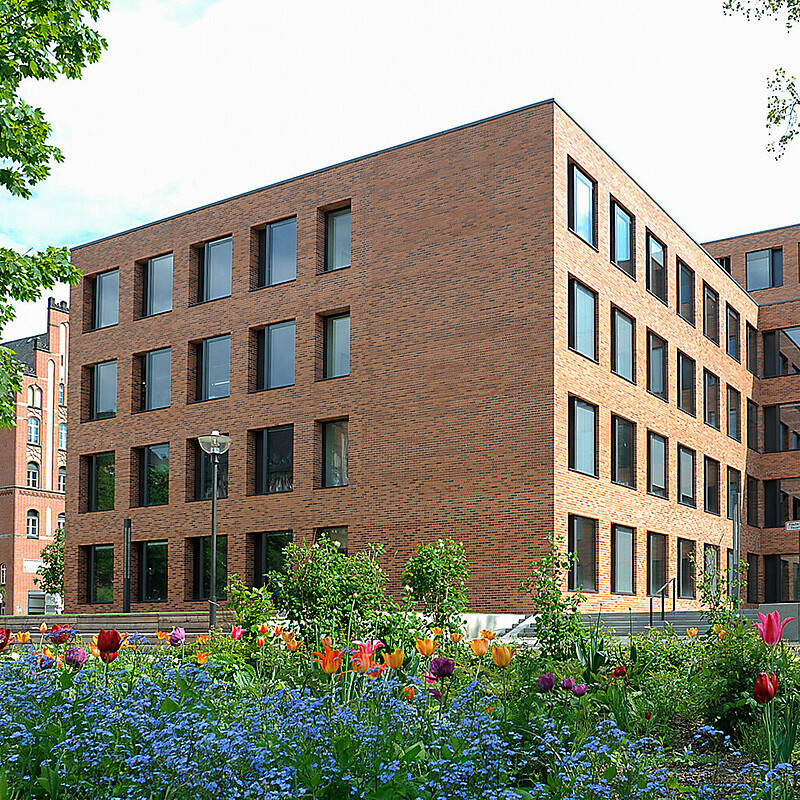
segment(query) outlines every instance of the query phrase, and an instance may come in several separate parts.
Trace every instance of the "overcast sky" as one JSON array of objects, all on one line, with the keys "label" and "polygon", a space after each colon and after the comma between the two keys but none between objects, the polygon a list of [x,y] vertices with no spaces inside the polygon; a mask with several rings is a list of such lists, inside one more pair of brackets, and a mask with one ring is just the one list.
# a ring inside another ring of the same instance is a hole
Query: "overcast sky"
[{"label": "overcast sky", "polygon": [[[800,29],[788,33],[780,21],[749,22],[722,14],[722,0],[407,0],[392,3],[379,0],[112,0],[112,9],[99,24],[110,45],[100,62],[86,70],[83,80],[25,84],[25,99],[43,108],[66,159],[37,190],[34,199],[23,201],[0,194],[0,244],[24,250],[55,244],[72,246],[288,177],[553,96],[699,242],[799,222],[800,140],[778,163],[766,150],[766,80],[777,65],[800,77]],[[45,330],[44,303],[19,305],[18,319],[0,333],[4,341]],[[52,293],[66,300],[67,286]]]}]

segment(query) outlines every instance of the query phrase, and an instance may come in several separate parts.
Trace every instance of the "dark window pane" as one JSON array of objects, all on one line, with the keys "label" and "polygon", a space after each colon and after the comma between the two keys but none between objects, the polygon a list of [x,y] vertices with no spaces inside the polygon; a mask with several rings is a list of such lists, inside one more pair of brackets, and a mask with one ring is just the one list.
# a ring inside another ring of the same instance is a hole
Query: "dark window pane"
[{"label": "dark window pane", "polygon": [[695,452],[679,445],[678,450],[678,502],[685,505],[696,506],[695,485]]},{"label": "dark window pane", "polygon": [[748,323],[747,326],[747,369],[756,376],[758,373],[758,334],[756,329]]},{"label": "dark window pane", "polygon": [[740,318],[738,313],[728,305],[726,315],[726,327],[727,353],[736,360],[740,361]]},{"label": "dark window pane", "polygon": [[667,344],[664,340],[652,333],[648,333],[648,391],[664,400],[668,400],[667,377],[668,372],[667,365]]},{"label": "dark window pane", "polygon": [[[780,452],[800,449],[800,404],[793,403],[764,407],[764,452]],[[748,400],[748,410],[751,406],[758,407]]]},{"label": "dark window pane", "polygon": [[666,249],[661,243],[650,234],[647,234],[647,289],[653,294],[664,302],[667,303],[666,257]]},{"label": "dark window pane", "polygon": [[113,603],[114,585],[114,545],[96,545],[89,548],[88,553],[88,603]]},{"label": "dark window pane", "polygon": [[635,382],[635,320],[617,309],[612,309],[612,371],[631,382]]},{"label": "dark window pane", "polygon": [[350,207],[336,211],[328,212],[326,216],[326,255],[325,266],[326,272],[350,266],[351,262],[351,212]]},{"label": "dark window pane", "polygon": [[324,378],[330,378],[350,375],[350,314],[325,318],[325,329]]},{"label": "dark window pane", "polygon": [[171,254],[148,260],[145,272],[144,301],[144,315],[148,316],[172,310],[173,255]]},{"label": "dark window pane", "polygon": [[94,455],[90,457],[89,511],[95,511],[110,510],[114,508],[115,492],[115,452],[108,452]]},{"label": "dark window pane", "polygon": [[96,276],[94,290],[94,328],[101,328],[117,324],[119,307],[119,270],[114,270]]},{"label": "dark window pane", "polygon": [[648,436],[648,492],[663,498],[668,498],[667,473],[667,440],[663,437],[649,431]]},{"label": "dark window pane", "polygon": [[162,602],[167,600],[168,576],[168,542],[146,542],[141,544],[140,589],[140,599],[145,602]]},{"label": "dark window pane", "polygon": [[759,603],[758,569],[758,555],[751,553],[747,553],[747,603]]},{"label": "dark window pane", "polygon": [[636,488],[635,449],[635,424],[620,417],[612,416],[612,480],[627,487]]},{"label": "dark window pane", "polygon": [[678,593],[681,598],[691,598],[695,597],[695,573],[694,560],[695,546],[694,542],[684,539],[678,539]]},{"label": "dark window pane", "polygon": [[612,540],[611,544],[612,550],[612,593],[634,594],[634,544],[635,532],[633,528],[620,525],[612,525]]},{"label": "dark window pane", "polygon": [[710,286],[704,283],[703,300],[704,324],[704,334],[714,342],[719,343],[719,300],[717,292],[713,290]]},{"label": "dark window pane", "polygon": [[704,461],[705,506],[705,511],[711,513],[716,514],[720,514],[720,465],[718,461],[706,457]]},{"label": "dark window pane", "polygon": [[759,447],[758,436],[758,406],[751,400],[747,400],[747,442],[748,448],[758,451]]},{"label": "dark window pane", "polygon": [[338,548],[339,554],[348,555],[348,528],[345,526],[338,526],[336,527],[329,527],[318,529],[316,533],[315,541],[325,538],[331,541]]},{"label": "dark window pane", "polygon": [[741,473],[734,468],[728,467],[727,494],[727,517],[732,520],[739,505],[741,493]]},{"label": "dark window pane", "polygon": [[667,568],[667,537],[662,534],[648,532],[648,595],[656,595],[661,589],[666,582]]},{"label": "dark window pane", "polygon": [[201,347],[200,384],[200,400],[206,400],[229,396],[230,390],[230,335],[205,340]]},{"label": "dark window pane", "polygon": [[264,388],[275,388],[293,385],[295,381],[295,321],[289,321],[268,326],[265,330],[265,345],[264,349],[265,361],[263,372],[266,378]]},{"label": "dark window pane", "polygon": [[727,422],[727,435],[737,441],[741,440],[741,396],[739,392],[732,387],[728,386],[727,391],[727,405],[728,409]]},{"label": "dark window pane", "polygon": [[631,277],[635,276],[633,225],[632,217],[618,205],[614,202],[612,218],[612,261]]},{"label": "dark window pane", "polygon": [[[199,442],[195,442],[195,499],[202,500],[212,499],[213,483],[213,467],[212,456],[204,451],[200,446]],[[224,498],[228,497],[228,452],[218,455],[217,498]]]},{"label": "dark window pane", "polygon": [[597,407],[577,398],[570,398],[569,451],[569,468],[594,476],[597,474],[596,441],[596,429]]},{"label": "dark window pane", "polygon": [[678,407],[690,414],[694,415],[696,412],[695,389],[695,361],[679,351],[678,353]]},{"label": "dark window pane", "polygon": [[710,583],[713,591],[717,590],[719,575],[719,548],[713,545],[704,544],[704,569],[705,577]]},{"label": "dark window pane", "polygon": [[596,576],[597,520],[571,515],[569,519],[569,551],[574,557],[574,564],[569,575],[569,590],[581,589],[591,592],[596,591]]},{"label": "dark window pane", "polygon": [[265,274],[260,281],[260,285],[274,285],[296,279],[297,225],[296,217],[285,221],[268,225],[265,234],[265,246],[267,250],[265,254]]},{"label": "dark window pane", "polygon": [[293,490],[293,426],[289,425],[267,429],[256,432],[256,493],[261,494],[284,492]]},{"label": "dark window pane", "polygon": [[695,272],[682,262],[678,261],[678,314],[693,325],[695,321]]},{"label": "dark window pane", "polygon": [[98,419],[115,416],[117,406],[117,361],[110,361],[94,365],[92,385],[93,389],[92,408],[92,419]]},{"label": "dark window pane", "polygon": [[720,420],[719,411],[720,407],[719,386],[719,377],[705,369],[704,374],[704,417],[706,424],[718,429],[720,428]]},{"label": "dark window pane", "polygon": [[597,341],[596,330],[596,314],[597,294],[572,278],[570,284],[569,335],[569,347],[591,359],[596,360]]},{"label": "dark window pane", "polygon": [[140,492],[140,501],[143,506],[161,505],[169,503],[169,444],[161,444],[145,447],[142,451],[142,468]]},{"label": "dark window pane", "polygon": [[349,485],[348,470],[348,419],[330,422],[324,423],[322,429],[323,437],[323,475],[322,486],[327,487]]},{"label": "dark window pane", "polygon": [[[747,524],[754,527],[759,527],[759,481],[747,475]],[[773,480],[773,484],[778,483]]]},{"label": "dark window pane", "polygon": [[748,291],[775,287],[783,285],[783,267],[782,250],[778,249],[751,252],[746,254],[746,278]]},{"label": "dark window pane", "polygon": [[171,402],[171,347],[145,353],[143,368],[143,409],[148,410],[169,407]]},{"label": "dark window pane", "polygon": [[203,259],[201,281],[201,293],[200,298],[201,302],[212,300],[231,295],[232,249],[232,238],[228,238],[210,242],[203,248]]},{"label": "dark window pane", "polygon": [[[212,558],[212,539],[210,536],[194,539],[194,551],[195,599],[208,599],[210,595]],[[227,585],[227,535],[218,535],[217,539],[216,578],[216,599],[225,599],[226,595],[225,589]]]},{"label": "dark window pane", "polygon": [[255,563],[254,568],[254,586],[259,587],[265,585],[264,575],[269,572],[283,572],[285,565],[285,549],[292,540],[292,531],[279,531],[254,534]]},{"label": "dark window pane", "polygon": [[571,172],[569,198],[569,225],[570,229],[590,244],[594,245],[595,241],[594,232],[594,182],[577,167],[573,163],[570,167]]}]

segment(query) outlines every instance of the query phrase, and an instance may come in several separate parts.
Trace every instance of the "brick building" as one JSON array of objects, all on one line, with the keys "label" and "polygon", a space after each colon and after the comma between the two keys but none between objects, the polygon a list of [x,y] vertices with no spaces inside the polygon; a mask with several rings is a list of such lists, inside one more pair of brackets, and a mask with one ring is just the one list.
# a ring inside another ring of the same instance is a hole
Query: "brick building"
[{"label": "brick building", "polygon": [[40,563],[42,547],[52,542],[56,529],[64,526],[66,473],[66,445],[67,423],[66,390],[68,371],[69,310],[67,304],[49,298],[47,312],[47,328],[46,333],[2,343],[14,352],[23,366],[23,390],[15,395],[16,421],[15,427],[0,429],[0,575],[1,613],[12,614],[45,613],[44,593],[33,582]]},{"label": "brick building", "polygon": [[[747,445],[749,409],[760,400],[761,382],[748,368],[747,347],[760,323],[760,300],[685,232],[557,103],[547,101],[343,163],[77,247],[72,253],[85,278],[73,291],[72,355],[69,471],[80,479],[68,502],[66,607],[71,611],[121,609],[123,519],[133,524],[133,611],[161,602],[178,609],[203,609],[209,592],[209,467],[196,438],[217,428],[234,439],[223,469],[219,507],[220,571],[257,583],[289,539],[327,534],[352,552],[374,541],[385,545],[384,566],[394,580],[417,543],[449,535],[464,541],[472,567],[470,597],[475,611],[525,611],[518,585],[553,534],[579,557],[570,585],[582,585],[593,609],[645,609],[650,595],[672,578],[679,610],[697,607],[695,560],[722,577],[732,564],[732,520],[743,483],[761,455]],[[762,556],[789,544],[745,523],[742,528],[742,562],[749,558],[752,592],[764,590]]]}]

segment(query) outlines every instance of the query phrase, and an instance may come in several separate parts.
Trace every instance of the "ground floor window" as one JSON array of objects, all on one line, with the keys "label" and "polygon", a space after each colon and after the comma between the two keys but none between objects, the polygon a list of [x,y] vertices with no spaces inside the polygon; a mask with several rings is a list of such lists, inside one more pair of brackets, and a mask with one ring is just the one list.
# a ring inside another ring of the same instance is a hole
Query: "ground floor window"
[{"label": "ground floor window", "polygon": [[569,550],[574,562],[569,574],[569,590],[597,591],[596,570],[597,535],[597,520],[574,515],[570,515],[569,520]]},{"label": "ground floor window", "polygon": [[[212,546],[212,538],[209,536],[192,539],[194,578],[194,599],[199,600],[209,599],[211,582]],[[225,588],[227,584],[227,535],[217,536],[216,581],[216,597],[220,600],[226,598]]]},{"label": "ground floor window", "polygon": [[112,603],[114,598],[114,545],[94,545],[87,548],[87,603]]},{"label": "ground floor window", "polygon": [[253,534],[254,540],[254,569],[253,584],[257,587],[265,585],[265,574],[272,571],[282,572],[285,565],[285,549],[292,540],[292,531],[278,531],[276,532],[265,532]]},{"label": "ground floor window", "polygon": [[666,583],[667,563],[667,536],[663,534],[648,531],[647,573],[648,571],[648,594],[652,596],[657,595],[662,586]]},{"label": "ground floor window", "polygon": [[328,539],[337,546],[340,553],[344,555],[348,555],[348,530],[347,526],[337,526],[335,527],[326,527],[317,529],[315,536],[316,541],[324,537]]},{"label": "ground floor window", "polygon": [[612,525],[611,548],[611,575],[612,581],[611,592],[625,594],[635,594],[634,573],[634,551],[635,529],[621,525]]},{"label": "ground floor window", "polygon": [[140,543],[140,601],[147,602],[162,602],[167,600],[168,578],[168,545],[166,541]]},{"label": "ground floor window", "polygon": [[[678,579],[678,593],[681,598],[695,598],[695,567],[694,563],[695,545],[694,541],[683,539],[678,539],[678,564],[679,568]],[[660,587],[656,586],[656,590]]]}]

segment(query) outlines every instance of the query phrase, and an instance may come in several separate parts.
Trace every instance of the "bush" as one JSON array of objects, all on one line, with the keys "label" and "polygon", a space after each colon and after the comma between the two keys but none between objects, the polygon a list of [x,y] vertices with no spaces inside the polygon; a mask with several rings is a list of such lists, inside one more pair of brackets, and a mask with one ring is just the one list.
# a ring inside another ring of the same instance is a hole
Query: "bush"
[{"label": "bush", "polygon": [[449,539],[440,539],[432,543],[419,545],[403,570],[402,579],[404,585],[410,588],[413,600],[422,603],[424,612],[432,625],[455,632],[463,630],[464,625],[463,616],[467,609],[467,583],[469,572],[469,564],[466,559],[462,543]]},{"label": "bush", "polygon": [[272,597],[272,590],[266,586],[254,588],[245,584],[236,573],[235,574],[231,576],[227,590],[228,596],[228,606],[235,614],[239,625],[253,632],[257,629],[260,624],[276,617],[276,612]]}]

